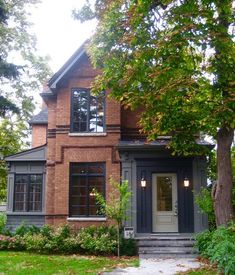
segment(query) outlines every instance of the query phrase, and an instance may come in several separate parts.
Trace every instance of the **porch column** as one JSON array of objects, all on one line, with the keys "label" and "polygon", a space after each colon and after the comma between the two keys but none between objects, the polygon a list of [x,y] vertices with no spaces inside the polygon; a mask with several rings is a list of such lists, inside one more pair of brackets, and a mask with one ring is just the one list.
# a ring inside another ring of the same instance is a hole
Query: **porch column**
[{"label": "porch column", "polygon": [[129,153],[125,152],[121,152],[120,155],[122,171],[122,180],[128,180],[129,188],[132,193],[130,200],[129,210],[128,208],[127,213],[128,218],[125,222],[125,226],[132,227],[134,228],[134,232],[136,233],[137,226],[136,215],[136,209],[137,205],[136,201],[137,197],[136,192],[136,163],[134,159],[129,157]]},{"label": "porch column", "polygon": [[207,186],[206,167],[206,161],[205,157],[195,157],[193,161],[193,174],[194,202],[194,232],[196,233],[201,232],[207,229],[208,227],[208,222],[207,215],[203,214],[198,206],[195,202],[195,195],[196,195],[200,192],[200,188],[202,187],[206,187]]}]

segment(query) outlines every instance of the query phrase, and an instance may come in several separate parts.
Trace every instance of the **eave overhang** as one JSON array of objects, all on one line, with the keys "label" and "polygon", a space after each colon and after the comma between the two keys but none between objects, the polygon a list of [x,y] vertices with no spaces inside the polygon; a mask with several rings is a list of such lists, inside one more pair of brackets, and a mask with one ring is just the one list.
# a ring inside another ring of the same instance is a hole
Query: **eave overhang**
[{"label": "eave overhang", "polygon": [[47,144],[46,146],[46,144],[44,145],[27,150],[5,157],[4,160],[7,162],[13,162],[38,161],[46,161]]},{"label": "eave overhang", "polygon": [[[168,144],[169,146],[170,138],[166,139],[159,139],[155,141],[143,141],[139,140],[135,141],[120,141],[116,146],[116,148],[120,151],[132,151],[145,150],[150,151],[148,150],[160,151],[165,150],[170,152],[171,151],[168,147],[167,149]],[[211,151],[214,147],[214,145],[204,140],[198,140],[195,142],[199,145],[208,147]]]},{"label": "eave overhang", "polygon": [[[87,42],[86,40],[79,48],[58,71],[58,72],[54,74],[51,78],[48,83],[48,87],[51,89],[52,93],[54,93],[58,86],[58,84],[73,67],[80,59],[85,53],[85,45]],[[43,92],[41,95],[44,96],[45,96]]]}]

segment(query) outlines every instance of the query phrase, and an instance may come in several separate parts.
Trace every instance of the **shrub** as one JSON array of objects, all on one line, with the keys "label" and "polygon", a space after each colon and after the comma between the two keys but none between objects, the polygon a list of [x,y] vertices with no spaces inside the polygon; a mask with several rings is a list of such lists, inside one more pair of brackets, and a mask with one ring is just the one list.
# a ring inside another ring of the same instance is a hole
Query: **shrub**
[{"label": "shrub", "polygon": [[25,244],[25,249],[29,251],[37,252],[41,253],[42,252],[49,252],[51,251],[47,251],[46,247],[46,243],[47,245],[49,243],[47,238],[43,236],[42,235],[41,233],[37,234],[26,233],[22,238]]},{"label": "shrub", "polygon": [[196,243],[202,256],[209,258],[213,263],[217,263],[219,269],[224,271],[226,275],[233,275],[235,268],[235,223],[231,223],[227,228],[222,226],[215,230],[211,232],[210,231],[206,231],[200,234],[196,238]]},{"label": "shrub", "polygon": [[3,233],[4,229],[5,231],[6,221],[6,215],[4,214],[0,214],[0,234]]},{"label": "shrub", "polygon": [[135,240],[131,238],[130,239],[126,239],[122,238],[121,241],[120,250],[120,254],[122,255],[129,256],[133,256],[137,255],[137,245]]},{"label": "shrub", "polygon": [[53,235],[53,231],[52,227],[51,227],[48,225],[44,225],[40,230],[40,232],[43,236],[49,238],[47,239],[51,239]]},{"label": "shrub", "polygon": [[21,237],[17,236],[14,237],[10,236],[0,235],[0,250],[19,250],[17,251],[25,250],[25,246],[23,241]]},{"label": "shrub", "polygon": [[[33,226],[26,226],[23,224],[16,229],[14,236],[10,236],[0,235],[0,250],[24,250],[41,253],[63,253],[65,254],[78,253],[82,252],[88,254],[96,254],[94,255],[102,254],[104,255],[117,253],[117,229],[113,226],[108,227],[106,226],[102,226],[98,227],[92,226],[81,229],[78,233],[73,233],[68,225],[64,225],[57,228],[53,228],[47,225],[44,226],[40,229]],[[135,241],[131,239],[125,240],[122,237],[121,242],[121,254],[130,256],[136,254],[136,246]]]},{"label": "shrub", "polygon": [[216,228],[215,215],[214,211],[213,202],[211,194],[211,187],[207,187],[207,188],[202,187],[200,190],[199,195],[198,193],[195,197],[196,202],[200,209],[202,213],[207,214],[208,217],[209,227],[212,230]]},{"label": "shrub", "polygon": [[198,247],[199,253],[203,256],[208,257],[207,250],[208,247],[211,241],[213,235],[213,231],[205,230],[207,231],[205,231],[201,233],[197,234],[196,239],[196,246]]},{"label": "shrub", "polygon": [[59,253],[77,253],[81,250],[78,239],[74,234],[72,234],[70,229],[68,225],[61,226],[55,229],[52,228],[47,225],[44,225],[38,234],[37,232],[33,233],[29,232],[22,237],[24,241],[26,250],[31,251],[42,253],[52,253],[50,252]]},{"label": "shrub", "polygon": [[84,228],[80,230],[78,235],[81,248],[86,252],[90,254],[112,254],[116,251],[117,247],[117,241],[116,230],[112,225],[111,227],[101,226],[99,227],[92,226]]}]

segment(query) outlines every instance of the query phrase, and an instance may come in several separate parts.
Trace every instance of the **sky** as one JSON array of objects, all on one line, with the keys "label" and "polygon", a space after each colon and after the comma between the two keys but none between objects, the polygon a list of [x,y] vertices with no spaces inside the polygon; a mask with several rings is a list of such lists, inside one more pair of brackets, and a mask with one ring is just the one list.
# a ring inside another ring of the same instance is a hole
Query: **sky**
[{"label": "sky", "polygon": [[86,39],[90,37],[95,28],[94,22],[86,22],[82,24],[72,18],[72,9],[82,7],[86,0],[41,0],[41,3],[37,5],[37,8],[33,7],[29,19],[34,25],[31,30],[36,34],[38,53],[41,55],[48,55],[52,58],[49,64],[53,72],[55,73],[79,47]]}]

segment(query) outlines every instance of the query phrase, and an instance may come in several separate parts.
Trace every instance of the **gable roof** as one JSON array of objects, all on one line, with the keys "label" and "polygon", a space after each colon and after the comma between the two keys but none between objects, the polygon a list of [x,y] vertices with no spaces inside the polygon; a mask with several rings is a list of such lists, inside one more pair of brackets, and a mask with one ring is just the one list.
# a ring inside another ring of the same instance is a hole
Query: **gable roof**
[{"label": "gable roof", "polygon": [[48,86],[52,91],[56,89],[58,83],[66,74],[79,60],[85,53],[85,45],[87,42],[86,40],[67,61],[51,78],[48,83]]},{"label": "gable roof", "polygon": [[40,111],[37,115],[33,116],[29,122],[30,125],[44,124],[48,124],[48,110],[49,109],[45,108],[44,109]]},{"label": "gable roof", "polygon": [[45,145],[37,147],[27,150],[11,155],[4,158],[6,162],[19,161],[46,161],[46,156],[47,146]]}]

